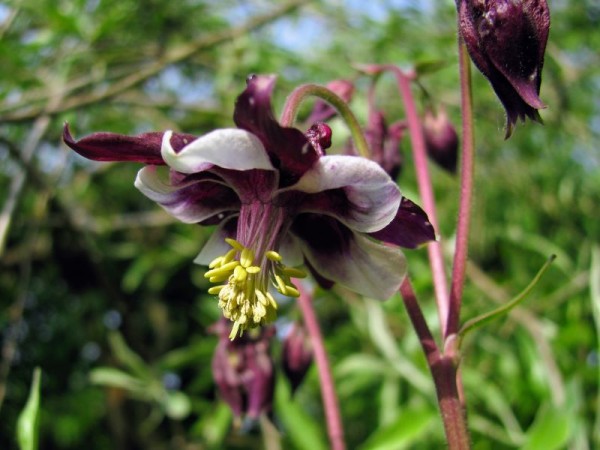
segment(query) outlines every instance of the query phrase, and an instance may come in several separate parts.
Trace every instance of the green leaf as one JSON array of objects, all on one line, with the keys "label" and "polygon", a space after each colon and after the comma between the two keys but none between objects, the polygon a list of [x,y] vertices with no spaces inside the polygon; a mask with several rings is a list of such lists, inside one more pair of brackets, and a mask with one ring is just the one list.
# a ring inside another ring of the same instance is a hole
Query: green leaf
[{"label": "green leaf", "polygon": [[120,388],[133,393],[140,393],[145,391],[146,384],[129,374],[118,369],[110,367],[100,367],[91,370],[89,375],[91,383],[96,384]]},{"label": "green leaf", "polygon": [[471,331],[481,327],[486,324],[496,319],[507,315],[511,310],[522,302],[534,288],[548,268],[557,257],[553,254],[550,257],[538,272],[526,288],[514,298],[505,304],[491,311],[466,321],[459,331],[459,338],[461,342],[465,335]]},{"label": "green leaf", "polygon": [[41,372],[40,368],[35,368],[31,387],[29,397],[27,402],[17,421],[17,438],[19,446],[21,450],[35,450],[38,448],[39,434],[40,400],[40,392]]},{"label": "green leaf", "polygon": [[542,449],[547,450],[551,450],[564,448],[571,434],[573,427],[573,418],[569,411],[564,408],[557,408],[545,403],[545,405],[541,406],[532,425],[527,432],[525,445],[522,446],[522,450],[537,450]]},{"label": "green leaf", "polygon": [[138,377],[148,380],[152,380],[152,372],[141,357],[132,350],[127,344],[119,332],[111,332],[108,337],[111,348],[115,356],[120,362],[126,366]]},{"label": "green leaf", "polygon": [[213,408],[200,416],[197,422],[193,426],[192,435],[196,434],[201,437],[209,449],[219,449],[224,447],[223,443],[230,429],[232,418],[232,413],[230,407],[224,402],[217,402]]},{"label": "green leaf", "polygon": [[326,450],[328,446],[319,426],[313,418],[303,410],[297,402],[292,401],[289,391],[289,387],[283,382],[280,379],[276,384],[275,400],[277,417],[280,419],[285,428],[284,432],[293,444],[293,448],[300,450]]},{"label": "green leaf", "polygon": [[417,408],[404,410],[394,422],[387,426],[379,429],[374,432],[360,448],[362,450],[400,450],[416,442],[426,433],[437,419],[438,413],[433,409],[429,408],[417,407]]}]

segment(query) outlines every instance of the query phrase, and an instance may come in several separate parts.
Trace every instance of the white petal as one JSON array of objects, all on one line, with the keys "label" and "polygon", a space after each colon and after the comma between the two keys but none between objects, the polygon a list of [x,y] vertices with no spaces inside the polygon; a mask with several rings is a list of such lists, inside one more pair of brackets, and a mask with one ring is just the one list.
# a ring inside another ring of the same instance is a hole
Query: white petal
[{"label": "white petal", "polygon": [[380,300],[386,300],[397,292],[407,272],[407,265],[405,257],[399,248],[384,245],[357,233],[353,233],[353,237],[348,244],[348,248],[342,253],[322,252],[313,247],[304,246],[303,250],[308,260],[315,270],[324,277],[342,285],[360,294]]},{"label": "white petal", "polygon": [[162,178],[157,172],[157,166],[146,166],[138,172],[134,185],[145,195],[150,199],[156,202],[170,214],[185,223],[197,223],[214,216],[219,213],[230,211],[238,206],[230,201],[231,195],[225,197],[222,202],[209,201],[205,202],[201,201],[195,201],[185,194],[185,189],[195,184],[204,184],[208,187],[209,182],[211,187],[219,192],[224,193],[231,192],[227,186],[219,186],[215,181],[203,181],[193,180],[187,183],[182,183],[175,186],[171,185],[168,180]]},{"label": "white petal", "polygon": [[219,129],[200,137],[187,145],[178,152],[175,152],[170,143],[172,132],[168,131],[164,133],[161,151],[162,158],[174,170],[184,173],[194,173],[205,169],[209,164],[228,169],[239,170],[261,169],[268,170],[274,170],[267,153],[259,139],[253,134],[241,129]]},{"label": "white petal", "polygon": [[[297,183],[286,190],[298,190],[313,194],[315,198],[307,197],[305,206],[300,207],[301,212],[313,212],[332,216],[356,231],[365,232],[373,232],[382,229],[392,221],[399,207],[402,196],[397,185],[378,164],[365,158],[352,156],[333,155],[321,157],[317,163],[301,177]],[[342,190],[346,200],[343,204],[337,201],[331,206],[324,196],[334,196],[336,190]]]}]

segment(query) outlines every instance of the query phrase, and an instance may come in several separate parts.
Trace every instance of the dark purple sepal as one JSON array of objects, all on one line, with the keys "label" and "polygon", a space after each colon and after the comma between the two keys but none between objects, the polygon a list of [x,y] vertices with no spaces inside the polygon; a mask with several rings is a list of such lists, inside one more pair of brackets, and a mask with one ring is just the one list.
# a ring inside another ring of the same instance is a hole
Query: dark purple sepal
[{"label": "dark purple sepal", "polygon": [[[72,138],[67,122],[63,129],[63,140],[67,145],[85,158],[97,161],[126,161],[137,162],[154,165],[166,165],[161,156],[163,132],[153,132],[145,133],[135,136],[130,136],[113,133],[103,132],[94,133],[77,141]],[[171,144],[176,151],[180,150],[186,145],[197,138],[193,135],[178,133],[174,133],[171,139]]]},{"label": "dark purple sepal", "polygon": [[405,248],[414,249],[427,242],[435,240],[435,231],[426,214],[420,207],[410,200],[405,197],[403,197],[397,213],[391,223],[381,230],[370,234],[369,235],[383,242],[400,246]]},{"label": "dark purple sepal", "polygon": [[319,158],[319,154],[311,145],[307,137],[299,129],[283,127],[275,120],[271,106],[271,98],[275,80],[275,76],[265,76],[251,75],[247,80],[247,88],[237,99],[234,112],[234,121],[238,127],[254,134],[260,139],[270,157],[272,163],[280,172],[280,187],[288,186],[296,182],[306,171],[310,169]]}]

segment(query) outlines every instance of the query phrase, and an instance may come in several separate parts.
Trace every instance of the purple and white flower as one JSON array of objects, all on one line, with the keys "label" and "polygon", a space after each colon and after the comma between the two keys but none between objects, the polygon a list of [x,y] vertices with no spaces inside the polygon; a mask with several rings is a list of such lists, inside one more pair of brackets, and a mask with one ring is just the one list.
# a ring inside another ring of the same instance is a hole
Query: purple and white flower
[{"label": "purple and white flower", "polygon": [[[76,142],[65,125],[64,140],[73,149],[87,158],[104,161],[136,161],[148,164],[139,171],[135,185],[142,193],[159,204],[169,213],[183,222],[218,226],[194,262],[210,266],[205,277],[217,284],[208,291],[217,295],[225,317],[234,322],[230,335],[232,339],[247,329],[272,322],[276,315],[277,304],[269,289],[270,284],[282,295],[297,297],[299,293],[291,279],[306,275],[298,266],[305,265],[323,285],[338,283],[363,295],[385,300],[398,289],[406,274],[406,259],[397,245],[413,248],[434,238],[434,232],[424,212],[413,203],[403,198],[396,184],[377,163],[361,157],[324,154],[330,140],[330,129],[322,123],[314,126],[306,134],[295,128],[283,127],[275,120],[271,107],[271,95],[275,80],[274,76],[252,76],[235,104],[234,120],[237,128],[215,130],[200,137],[170,132],[148,133],[133,137],[109,133],[95,133]],[[168,166],[168,176],[163,176],[158,166]]]}]

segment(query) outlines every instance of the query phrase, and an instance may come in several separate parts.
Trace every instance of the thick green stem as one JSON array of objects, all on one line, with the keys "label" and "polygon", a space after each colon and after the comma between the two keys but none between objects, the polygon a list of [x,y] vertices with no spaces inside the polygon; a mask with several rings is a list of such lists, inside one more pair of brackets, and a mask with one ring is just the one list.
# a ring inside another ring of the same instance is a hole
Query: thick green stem
[{"label": "thick green stem", "polygon": [[326,87],[312,84],[307,84],[298,87],[290,94],[285,103],[280,122],[282,126],[289,127],[293,125],[299,107],[303,100],[309,97],[317,97],[325,101],[335,108],[347,125],[350,131],[356,147],[360,155],[367,158],[370,158],[370,151],[362,130],[356,118],[346,102],[340,97]]}]

